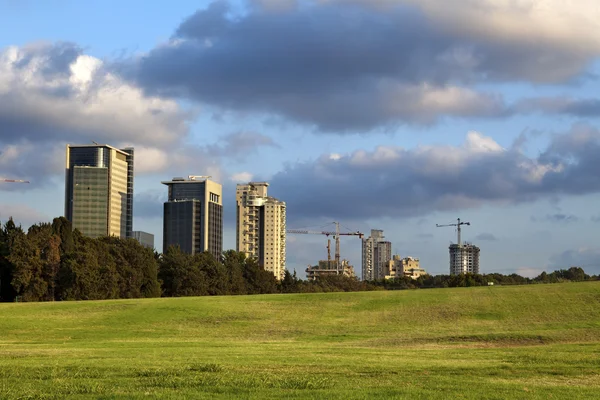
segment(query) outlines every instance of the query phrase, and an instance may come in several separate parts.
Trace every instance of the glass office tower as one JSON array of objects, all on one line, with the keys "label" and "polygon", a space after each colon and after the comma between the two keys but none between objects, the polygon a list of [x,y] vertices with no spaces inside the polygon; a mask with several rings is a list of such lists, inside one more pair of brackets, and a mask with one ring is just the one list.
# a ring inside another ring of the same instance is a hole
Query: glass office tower
[{"label": "glass office tower", "polygon": [[205,176],[189,176],[188,179],[180,178],[174,178],[170,181],[165,181],[161,183],[168,186],[168,200],[164,205],[163,234],[163,253],[171,246],[179,246],[184,253],[193,254],[209,251],[216,259],[220,259],[222,251],[223,236],[222,195],[222,186]]},{"label": "glass office tower", "polygon": [[85,235],[90,237],[115,236],[122,238],[132,237],[133,215],[133,179],[134,171],[133,164],[134,152],[133,148],[119,149],[106,145],[67,145],[66,158],[65,216],[72,224],[74,229],[78,229]]}]

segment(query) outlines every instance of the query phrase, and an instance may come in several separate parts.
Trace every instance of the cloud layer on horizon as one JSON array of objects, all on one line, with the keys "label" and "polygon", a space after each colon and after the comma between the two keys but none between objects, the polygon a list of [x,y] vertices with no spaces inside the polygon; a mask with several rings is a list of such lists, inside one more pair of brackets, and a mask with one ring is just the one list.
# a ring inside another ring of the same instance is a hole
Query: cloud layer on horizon
[{"label": "cloud layer on horizon", "polygon": [[[469,132],[462,146],[421,146],[414,149],[381,146],[371,152],[360,150],[347,154],[323,155],[313,162],[294,164],[270,178],[273,193],[288,202],[288,217],[354,219],[413,217],[439,211],[463,210],[489,204],[513,204],[533,201],[558,195],[582,195],[600,192],[600,164],[596,161],[600,150],[600,131],[587,125],[576,125],[568,132],[553,137],[546,150],[536,157],[527,156],[521,148],[527,140],[519,137],[511,148],[503,148],[491,138],[477,132]],[[315,207],[315,193],[319,194],[319,207]]]}]

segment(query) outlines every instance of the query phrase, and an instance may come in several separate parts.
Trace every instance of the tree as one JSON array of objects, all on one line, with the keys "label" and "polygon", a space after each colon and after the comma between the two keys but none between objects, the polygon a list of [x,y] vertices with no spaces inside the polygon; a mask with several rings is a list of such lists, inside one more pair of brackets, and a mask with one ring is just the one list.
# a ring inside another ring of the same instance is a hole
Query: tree
[{"label": "tree", "polygon": [[195,264],[193,256],[182,252],[179,246],[170,246],[161,258],[158,275],[159,279],[163,282],[162,287],[162,296],[167,297],[200,296],[209,295],[208,288],[208,284],[205,273]]},{"label": "tree", "polygon": [[12,281],[14,273],[14,267],[9,258],[16,237],[25,234],[20,226],[16,226],[12,218],[9,219],[0,230],[0,301],[7,302],[14,301],[17,294],[12,285]]},{"label": "tree", "polygon": [[201,271],[205,274],[207,282],[209,295],[225,295],[230,294],[230,289],[229,278],[226,267],[215,259],[215,257],[209,252],[205,252],[194,255],[194,262]]}]

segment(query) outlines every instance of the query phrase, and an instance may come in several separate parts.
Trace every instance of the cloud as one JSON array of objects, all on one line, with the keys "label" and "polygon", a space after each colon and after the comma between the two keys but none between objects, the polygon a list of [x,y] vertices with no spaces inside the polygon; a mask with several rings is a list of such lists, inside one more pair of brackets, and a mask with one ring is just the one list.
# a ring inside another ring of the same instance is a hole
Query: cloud
[{"label": "cloud", "polygon": [[534,222],[542,222],[563,223],[567,223],[576,222],[580,219],[576,216],[571,214],[557,213],[555,214],[548,214],[543,217],[533,217],[530,219]]},{"label": "cloud", "polygon": [[560,114],[569,115],[582,118],[595,117],[600,117],[600,100],[596,99],[574,99],[567,97],[543,97],[539,98],[525,99],[518,102],[513,108],[515,112],[528,113],[539,112],[547,114]]},{"label": "cloud", "polygon": [[30,207],[25,205],[9,204],[0,204],[0,211],[1,209],[0,220],[3,225],[11,216],[16,224],[22,226],[25,231],[30,225],[41,222],[49,222],[53,217],[49,217]]},{"label": "cloud", "polygon": [[485,241],[497,241],[498,239],[496,236],[490,233],[482,233],[476,236],[476,240]]},{"label": "cloud", "polygon": [[141,88],[124,81],[110,71],[102,60],[87,55],[74,43],[35,43],[20,47],[11,47],[0,49],[0,174],[31,178],[33,186],[44,176],[63,173],[64,168],[65,144],[91,143],[92,140],[117,146],[134,145],[137,149],[138,173],[155,172],[167,165],[173,153],[172,149],[177,148],[188,133],[188,122],[195,114],[181,108],[175,100],[145,95]]},{"label": "cloud", "polygon": [[253,174],[249,172],[239,172],[241,173],[236,173],[232,175],[230,179],[237,184],[238,183],[246,183],[252,181],[253,177]]},{"label": "cloud", "polygon": [[578,249],[570,249],[554,255],[550,258],[549,267],[550,270],[563,269],[567,269],[573,266],[577,266],[583,268],[588,275],[600,274],[600,250],[592,248],[580,248]]},{"label": "cloud", "polygon": [[206,152],[212,156],[225,157],[235,157],[238,159],[242,159],[254,152],[261,147],[266,147],[279,148],[272,138],[262,134],[253,132],[236,132],[222,137],[218,143],[206,146]]},{"label": "cloud", "polygon": [[[460,210],[479,207],[484,204],[503,204],[527,202],[559,195],[580,195],[600,192],[600,173],[596,155],[600,153],[600,131],[587,125],[575,125],[569,132],[552,137],[547,149],[536,157],[529,157],[520,150],[520,146],[502,147],[491,138],[477,132],[469,132],[462,146],[421,146],[413,149],[391,146],[381,146],[372,151],[359,150],[332,159],[328,153],[315,160],[292,164],[272,177],[270,191],[272,195],[288,203],[288,218],[321,218],[331,220],[362,220],[371,218],[418,217],[437,211]],[[570,221],[575,218],[565,215],[562,220]],[[561,220],[557,213],[553,220]]]},{"label": "cloud", "polygon": [[21,47],[10,47],[0,52],[0,120],[2,124],[0,138],[3,142],[13,143],[22,139],[50,142],[57,139],[63,140],[121,142],[126,132],[128,140],[158,145],[168,144],[187,133],[186,114],[175,101],[145,96],[141,89],[124,82],[104,68],[102,60],[84,54],[75,44],[65,43],[48,44],[43,43]]},{"label": "cloud", "polygon": [[[450,7],[447,2],[406,0],[390,1],[284,1],[253,0],[247,12],[240,14],[225,1],[217,1],[191,15],[178,27],[170,41],[135,59],[118,65],[120,73],[156,95],[188,98],[223,109],[272,115],[331,132],[361,132],[402,123],[431,125],[444,117],[501,117],[515,112],[552,111],[552,99],[533,99],[508,107],[500,95],[473,89],[474,84],[508,82],[563,83],[587,74],[590,64],[600,55],[600,16],[594,1],[587,0],[575,9],[558,0],[510,2],[506,0],[455,0]],[[558,112],[577,115],[596,111],[595,100],[571,101],[563,100]]]},{"label": "cloud", "polygon": [[141,217],[142,218],[162,218],[163,214],[163,204],[168,198],[168,193],[166,187],[162,190],[148,190],[134,194],[134,205],[133,209],[135,218]]}]

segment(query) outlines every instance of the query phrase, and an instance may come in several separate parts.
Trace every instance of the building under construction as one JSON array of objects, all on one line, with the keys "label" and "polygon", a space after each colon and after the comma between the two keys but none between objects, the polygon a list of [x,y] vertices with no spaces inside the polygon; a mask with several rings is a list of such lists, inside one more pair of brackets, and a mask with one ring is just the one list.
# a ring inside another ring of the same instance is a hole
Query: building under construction
[{"label": "building under construction", "polygon": [[350,262],[344,259],[340,261],[340,265],[339,270],[336,266],[331,260],[323,260],[319,261],[317,266],[310,266],[305,270],[308,281],[314,281],[323,276],[341,275],[353,278],[355,275],[354,267],[348,263]]},{"label": "building under construction", "polygon": [[461,225],[471,226],[470,222],[465,222],[458,218],[456,223],[442,225],[436,224],[436,227],[456,227],[457,231],[457,243],[449,245],[450,265],[450,275],[456,275],[470,273],[475,274],[479,274],[479,259],[480,249],[471,243],[462,243],[461,238]]},{"label": "building under construction", "polygon": [[469,273],[474,274],[479,274],[479,262],[480,248],[470,243],[465,243],[461,245],[457,244],[452,244],[449,246],[450,262],[450,275],[456,275]]}]

